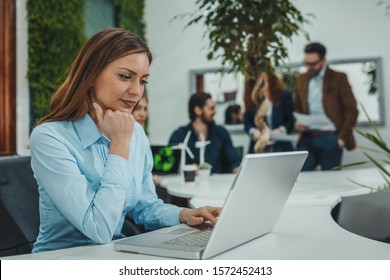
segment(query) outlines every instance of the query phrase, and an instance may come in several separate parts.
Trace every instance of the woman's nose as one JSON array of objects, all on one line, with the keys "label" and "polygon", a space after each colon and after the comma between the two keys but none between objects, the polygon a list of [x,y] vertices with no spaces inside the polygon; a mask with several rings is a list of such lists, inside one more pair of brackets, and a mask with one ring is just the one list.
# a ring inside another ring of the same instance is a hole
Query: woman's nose
[{"label": "woman's nose", "polygon": [[143,94],[143,87],[140,83],[136,82],[132,82],[132,84],[131,82],[128,89],[128,93],[131,95],[135,95],[140,96]]}]

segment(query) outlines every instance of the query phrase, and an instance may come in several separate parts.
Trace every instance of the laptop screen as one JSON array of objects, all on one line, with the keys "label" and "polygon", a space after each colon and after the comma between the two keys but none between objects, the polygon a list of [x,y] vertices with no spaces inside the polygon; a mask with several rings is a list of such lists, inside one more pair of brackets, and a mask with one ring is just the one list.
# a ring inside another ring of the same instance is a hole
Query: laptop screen
[{"label": "laptop screen", "polygon": [[180,159],[180,154],[181,154],[180,150],[173,149],[169,146],[157,145],[151,145],[151,149],[153,157],[153,168],[152,173],[155,175],[170,175],[179,173]]}]

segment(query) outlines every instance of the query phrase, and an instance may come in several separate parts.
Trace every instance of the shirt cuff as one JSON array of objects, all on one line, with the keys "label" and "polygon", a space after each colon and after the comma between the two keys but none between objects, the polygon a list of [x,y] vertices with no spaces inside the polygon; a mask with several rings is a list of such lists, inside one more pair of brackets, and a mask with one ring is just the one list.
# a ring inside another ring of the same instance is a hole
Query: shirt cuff
[{"label": "shirt cuff", "polygon": [[249,129],[249,135],[251,135],[256,131],[260,131],[258,129],[253,127],[254,128]]},{"label": "shirt cuff", "polygon": [[118,185],[122,187],[122,188],[129,185],[131,181],[131,179],[134,174],[130,174],[128,165],[129,161],[122,157],[114,154],[109,154],[107,159],[105,171],[103,176],[105,180],[111,181],[118,182]]},{"label": "shirt cuff", "polygon": [[282,133],[287,134],[287,130],[285,126],[279,126],[279,128],[281,132]]}]

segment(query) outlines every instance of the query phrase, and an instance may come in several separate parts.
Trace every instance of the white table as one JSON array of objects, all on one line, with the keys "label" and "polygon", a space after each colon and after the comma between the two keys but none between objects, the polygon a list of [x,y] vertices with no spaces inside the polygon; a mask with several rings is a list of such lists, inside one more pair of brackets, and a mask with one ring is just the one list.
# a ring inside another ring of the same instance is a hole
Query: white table
[{"label": "white table", "polygon": [[[305,204],[310,203],[318,204],[331,202],[335,202],[342,197],[367,193],[369,190],[362,187],[358,186],[347,179],[371,186],[375,186],[383,185],[384,181],[375,167],[369,168],[355,169],[348,169],[340,171],[323,171],[301,172],[295,184],[289,199],[289,203],[296,203],[301,202]],[[205,199],[208,201],[219,201],[225,199],[235,178],[235,174],[216,174],[211,176],[208,181],[201,180],[197,178],[195,183],[185,183],[180,176],[170,176],[162,179],[162,185],[166,188],[168,193],[175,196],[183,198],[191,199],[191,201],[197,201]]]},{"label": "white table", "polygon": [[[321,259],[325,260],[356,259],[381,259],[390,260],[390,244],[376,241],[353,234],[340,227],[332,218],[330,214],[332,208],[342,197],[366,193],[366,189],[355,185],[346,179],[349,178],[361,183],[366,183],[375,186],[384,183],[374,168],[322,172],[318,171],[301,173],[274,230],[268,234],[214,257],[214,259],[247,259]],[[86,246],[33,254],[14,256],[4,259],[141,259],[146,260],[163,259],[158,257],[117,252],[113,249],[113,244]],[[174,178],[170,179],[172,184],[167,186],[168,192],[183,196],[191,199],[191,203],[195,206],[217,203],[222,204],[235,175],[219,175],[211,179],[210,184],[188,185],[174,184]]]},{"label": "white table", "polygon": [[170,176],[162,178],[161,185],[166,188],[168,193],[171,195],[183,198],[203,197],[214,198],[218,199],[221,198],[225,198],[229,191],[231,185],[236,175],[237,174],[216,174],[210,176],[208,180],[203,180],[198,177],[197,176],[195,182],[185,183],[183,179],[180,175],[176,176]]}]

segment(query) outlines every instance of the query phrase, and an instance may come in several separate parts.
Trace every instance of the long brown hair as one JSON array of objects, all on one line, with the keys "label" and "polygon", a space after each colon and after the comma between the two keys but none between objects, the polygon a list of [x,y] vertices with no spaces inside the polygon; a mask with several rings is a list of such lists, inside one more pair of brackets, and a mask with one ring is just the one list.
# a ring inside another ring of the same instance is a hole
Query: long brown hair
[{"label": "long brown hair", "polygon": [[[270,101],[272,101],[274,105],[275,106],[279,106],[281,104],[282,100],[283,93],[285,90],[285,86],[283,82],[275,73],[271,71],[271,72],[267,73],[268,77],[268,87],[270,94]],[[255,84],[255,80],[251,79],[247,79],[245,83],[244,96],[245,111],[255,111],[257,108],[255,103],[252,98],[252,90]]]},{"label": "long brown hair", "polygon": [[67,120],[77,120],[82,118],[90,111],[92,104],[90,93],[92,85],[105,66],[117,59],[130,54],[137,53],[146,53],[150,65],[152,61],[152,55],[150,50],[144,41],[136,35],[124,29],[118,28],[109,28],[101,31],[92,36],[84,45],[79,52],[71,67],[70,71],[64,83],[58,89],[52,98],[48,115],[42,118],[37,125],[47,122]]},{"label": "long brown hair", "polygon": [[282,101],[283,91],[284,93],[285,87],[285,86],[282,80],[273,72],[269,73],[268,74],[268,87],[270,94],[270,100],[276,107],[280,105]]}]

